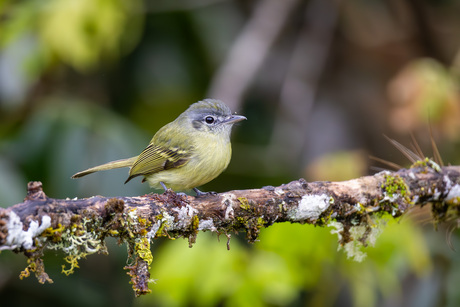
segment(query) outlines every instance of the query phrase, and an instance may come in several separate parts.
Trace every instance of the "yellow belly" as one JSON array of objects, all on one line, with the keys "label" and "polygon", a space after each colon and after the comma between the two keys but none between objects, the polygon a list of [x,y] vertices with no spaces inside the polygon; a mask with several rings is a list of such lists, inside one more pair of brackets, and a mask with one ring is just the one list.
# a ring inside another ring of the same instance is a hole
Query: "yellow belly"
[{"label": "yellow belly", "polygon": [[231,146],[230,142],[221,142],[213,140],[213,141],[205,143],[209,145],[196,151],[188,163],[181,167],[174,169],[166,170],[144,177],[152,188],[161,188],[160,182],[162,182],[169,188],[176,190],[186,190],[201,186],[219,176],[227,167],[231,158]]}]

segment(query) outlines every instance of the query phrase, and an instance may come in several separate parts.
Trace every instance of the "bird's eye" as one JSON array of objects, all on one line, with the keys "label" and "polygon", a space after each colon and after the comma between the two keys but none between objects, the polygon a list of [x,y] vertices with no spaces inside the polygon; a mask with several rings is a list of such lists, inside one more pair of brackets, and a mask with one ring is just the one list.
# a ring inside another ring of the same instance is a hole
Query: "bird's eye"
[{"label": "bird's eye", "polygon": [[207,124],[211,124],[215,122],[215,118],[211,116],[207,116],[205,119],[205,121]]}]

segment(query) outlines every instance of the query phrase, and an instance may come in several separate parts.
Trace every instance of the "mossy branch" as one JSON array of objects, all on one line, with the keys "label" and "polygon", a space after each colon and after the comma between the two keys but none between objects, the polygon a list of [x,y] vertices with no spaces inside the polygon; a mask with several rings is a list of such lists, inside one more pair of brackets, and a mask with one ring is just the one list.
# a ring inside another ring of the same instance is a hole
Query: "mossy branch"
[{"label": "mossy branch", "polygon": [[[410,168],[393,172],[385,171],[374,175],[341,182],[307,182],[302,179],[277,187],[264,187],[260,189],[240,190],[198,197],[178,195],[170,190],[162,194],[150,194],[139,197],[123,197],[109,198],[97,196],[84,199],[53,199],[44,194],[41,182],[29,182],[25,202],[0,210],[0,249],[24,253],[28,260],[28,266],[19,276],[26,277],[33,271],[41,283],[52,282],[46,272],[41,258],[45,249],[61,249],[66,255],[67,268],[63,267],[63,273],[70,274],[78,265],[78,260],[92,253],[108,253],[104,241],[105,237],[117,237],[120,243],[127,243],[129,248],[130,265],[126,266],[136,295],[148,293],[149,269],[153,259],[150,248],[155,238],[164,236],[170,238],[187,237],[191,247],[199,231],[211,231],[226,235],[230,239],[230,234],[245,231],[249,242],[256,242],[261,228],[280,222],[305,223],[320,226],[336,226],[341,245],[359,241],[365,246],[370,238],[375,219],[386,213],[393,217],[399,217],[413,207],[432,203],[433,220],[435,224],[458,219],[460,199],[460,166],[440,167],[431,160],[426,159],[416,163]],[[356,237],[356,227],[362,228]]]}]

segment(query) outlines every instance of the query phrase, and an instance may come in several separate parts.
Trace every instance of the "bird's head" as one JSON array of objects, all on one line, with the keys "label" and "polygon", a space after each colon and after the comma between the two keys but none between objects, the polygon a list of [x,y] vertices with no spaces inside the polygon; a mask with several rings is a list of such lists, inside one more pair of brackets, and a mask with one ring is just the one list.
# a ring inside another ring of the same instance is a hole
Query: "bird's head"
[{"label": "bird's head", "polygon": [[182,120],[186,120],[192,127],[196,131],[217,134],[226,134],[229,138],[233,124],[246,119],[246,117],[240,115],[232,114],[230,109],[226,104],[219,100],[215,99],[205,99],[191,105],[185,112],[181,114],[179,118]]}]

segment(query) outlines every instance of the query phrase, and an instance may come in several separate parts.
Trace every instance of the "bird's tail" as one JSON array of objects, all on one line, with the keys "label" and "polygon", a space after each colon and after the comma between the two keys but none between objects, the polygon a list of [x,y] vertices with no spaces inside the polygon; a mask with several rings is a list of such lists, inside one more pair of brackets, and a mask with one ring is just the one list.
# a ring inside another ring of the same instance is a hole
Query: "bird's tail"
[{"label": "bird's tail", "polygon": [[130,158],[124,159],[123,159],[110,162],[97,166],[88,169],[77,173],[72,176],[73,179],[82,177],[95,172],[107,170],[120,168],[127,167],[131,167],[134,162],[136,161],[137,157],[138,156]]}]

